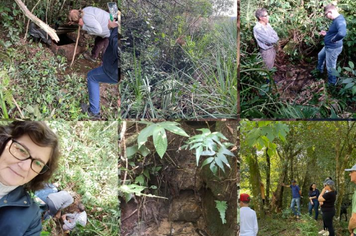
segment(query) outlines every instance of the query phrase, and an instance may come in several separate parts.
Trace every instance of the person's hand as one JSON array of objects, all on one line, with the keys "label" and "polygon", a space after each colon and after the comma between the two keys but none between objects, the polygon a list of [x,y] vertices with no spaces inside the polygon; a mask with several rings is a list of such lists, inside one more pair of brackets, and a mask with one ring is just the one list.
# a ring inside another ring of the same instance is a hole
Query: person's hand
[{"label": "person's hand", "polygon": [[321,30],[319,33],[319,35],[321,35],[325,36],[326,35],[326,31],[325,30]]},{"label": "person's hand", "polygon": [[65,221],[66,219],[66,215],[62,215],[62,220]]},{"label": "person's hand", "polygon": [[114,28],[118,26],[118,23],[114,21],[109,20],[108,23],[108,27],[109,29]]},{"label": "person's hand", "polygon": [[285,186],[285,184],[283,183],[280,185]]},{"label": "person's hand", "polygon": [[84,24],[83,20],[84,19],[80,18],[78,24],[79,25],[82,27]]}]

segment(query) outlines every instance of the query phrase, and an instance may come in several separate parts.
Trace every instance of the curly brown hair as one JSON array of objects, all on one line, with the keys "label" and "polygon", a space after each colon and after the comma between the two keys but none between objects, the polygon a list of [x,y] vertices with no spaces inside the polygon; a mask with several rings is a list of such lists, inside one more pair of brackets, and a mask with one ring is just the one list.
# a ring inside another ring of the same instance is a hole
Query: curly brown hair
[{"label": "curly brown hair", "polygon": [[38,175],[24,186],[28,191],[35,191],[44,187],[58,167],[58,163],[60,154],[59,149],[59,143],[57,135],[43,122],[37,121],[15,121],[10,124],[1,126],[0,127],[0,155],[2,154],[6,145],[7,141],[11,138],[17,139],[24,135],[28,135],[33,142],[39,146],[44,147],[51,147],[52,151],[51,155],[47,164],[49,166],[49,170],[42,174]]}]

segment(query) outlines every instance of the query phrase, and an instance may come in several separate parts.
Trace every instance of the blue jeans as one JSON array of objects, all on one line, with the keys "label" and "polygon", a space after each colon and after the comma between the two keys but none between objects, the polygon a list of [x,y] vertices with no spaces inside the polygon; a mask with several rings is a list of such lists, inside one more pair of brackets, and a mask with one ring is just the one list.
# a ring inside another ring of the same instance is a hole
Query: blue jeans
[{"label": "blue jeans", "polygon": [[[292,198],[291,205],[292,206],[290,206],[294,214],[295,215],[300,216],[300,198]],[[298,211],[296,213],[295,209],[295,205],[297,205],[297,207]]]},{"label": "blue jeans", "polygon": [[309,201],[308,212],[309,210],[309,215],[312,216],[312,210],[314,207],[315,215],[315,220],[319,219],[318,218],[318,210],[319,202],[315,199],[311,201],[313,201],[313,206]]},{"label": "blue jeans", "polygon": [[319,52],[318,57],[318,64],[317,68],[322,74],[324,69],[324,65],[326,64],[327,71],[328,75],[328,83],[334,85],[336,84],[337,80],[334,72],[336,68],[337,59],[343,48],[344,47],[334,48],[336,49],[325,48],[325,45],[322,50]]},{"label": "blue jeans", "polygon": [[118,82],[118,79],[116,80],[111,79],[104,71],[102,66],[99,67],[94,69],[90,71],[89,71],[87,79],[89,96],[90,110],[94,115],[99,114],[100,112],[100,88],[99,83],[107,83],[114,84]]}]

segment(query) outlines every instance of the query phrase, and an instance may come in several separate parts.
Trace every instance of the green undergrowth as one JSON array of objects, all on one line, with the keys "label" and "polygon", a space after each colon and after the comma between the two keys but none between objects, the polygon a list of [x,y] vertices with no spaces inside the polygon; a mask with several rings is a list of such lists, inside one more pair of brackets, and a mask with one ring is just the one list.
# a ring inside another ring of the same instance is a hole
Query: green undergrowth
[{"label": "green undergrowth", "polygon": [[234,21],[225,20],[221,22],[215,22],[213,29],[196,38],[186,36],[185,39],[186,44],[182,46],[176,45],[172,46],[171,50],[176,52],[174,58],[169,66],[170,70],[164,69],[155,65],[155,51],[147,50],[147,55],[143,56],[129,55],[124,53],[124,57],[129,61],[132,61],[133,68],[126,70],[125,77],[120,86],[122,118],[163,118],[167,119],[178,118],[190,119],[199,118],[232,118],[236,117],[237,111],[237,73],[236,50],[236,41],[237,33],[236,26]]},{"label": "green undergrowth", "polygon": [[[74,64],[73,68],[69,68],[70,62],[65,58],[61,56],[53,54],[47,46],[28,37],[27,40],[23,39],[26,28],[25,21],[15,2],[12,8],[4,6],[0,6],[0,19],[2,22],[0,37],[0,117],[5,118],[40,119],[87,120],[88,116],[81,112],[80,103],[89,103],[87,87],[86,76],[90,69],[77,71],[76,64]],[[117,95],[109,92],[105,96],[105,104],[102,108],[101,113],[102,117],[108,119],[115,119],[118,113],[112,108],[117,106]]]}]

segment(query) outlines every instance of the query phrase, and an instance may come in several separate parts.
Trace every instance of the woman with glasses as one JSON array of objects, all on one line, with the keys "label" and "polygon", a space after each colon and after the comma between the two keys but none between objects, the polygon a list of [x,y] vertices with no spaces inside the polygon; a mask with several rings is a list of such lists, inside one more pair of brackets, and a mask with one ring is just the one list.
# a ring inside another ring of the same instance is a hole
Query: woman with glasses
[{"label": "woman with glasses", "polygon": [[58,165],[59,153],[58,138],[49,128],[45,123],[32,121],[16,121],[8,125],[0,126],[0,236],[11,235],[21,236],[40,235],[42,228],[40,210],[38,204],[34,202],[30,194],[39,189],[43,188],[44,184],[48,182]]}]

